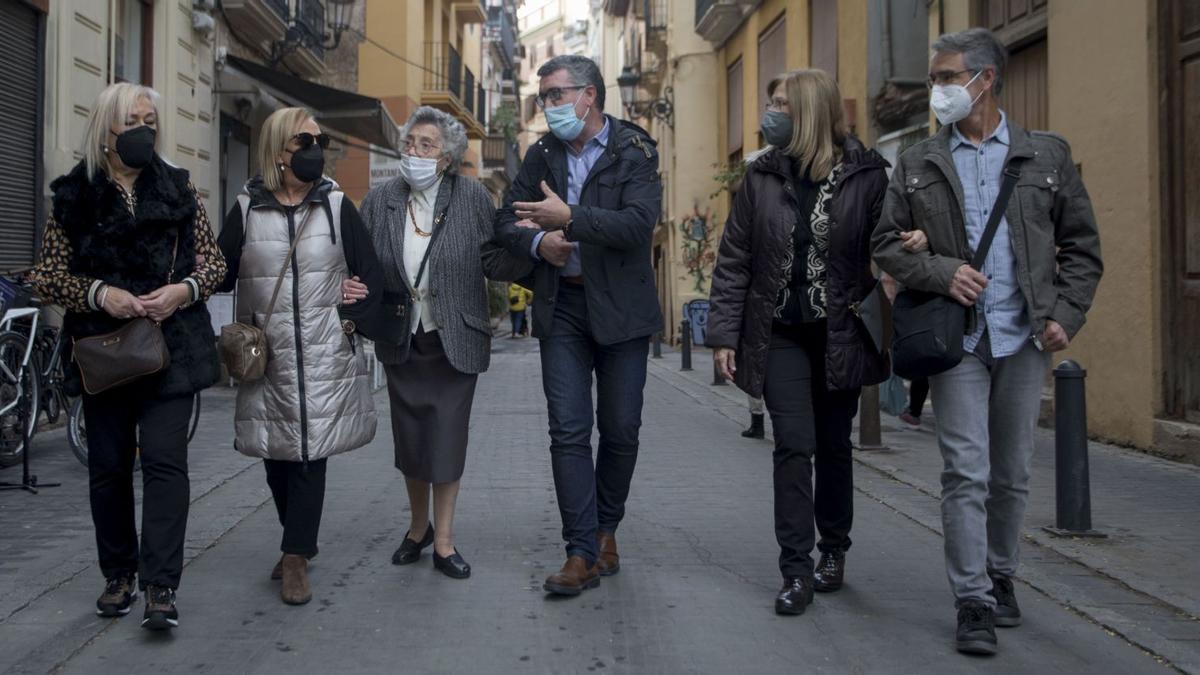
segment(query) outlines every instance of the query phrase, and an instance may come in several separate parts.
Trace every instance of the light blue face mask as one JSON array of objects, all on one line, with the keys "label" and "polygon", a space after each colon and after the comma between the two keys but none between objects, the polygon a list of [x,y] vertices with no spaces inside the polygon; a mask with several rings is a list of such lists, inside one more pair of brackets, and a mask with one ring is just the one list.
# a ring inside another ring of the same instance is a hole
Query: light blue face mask
[{"label": "light blue face mask", "polygon": [[[580,97],[577,97],[575,102],[547,108],[544,111],[549,128],[556,137],[565,142],[569,142],[577,138],[584,128],[585,124],[584,120],[576,116],[575,109]],[[585,112],[584,117],[589,113]],[[579,96],[583,96],[581,91]],[[588,109],[590,113],[590,104]]]}]

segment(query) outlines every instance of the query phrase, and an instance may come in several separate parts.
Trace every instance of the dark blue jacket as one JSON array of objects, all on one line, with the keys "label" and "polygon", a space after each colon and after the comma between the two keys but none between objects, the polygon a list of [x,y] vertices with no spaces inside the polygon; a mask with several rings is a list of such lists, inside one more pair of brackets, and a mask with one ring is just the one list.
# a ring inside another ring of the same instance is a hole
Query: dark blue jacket
[{"label": "dark blue jacket", "polygon": [[[650,335],[662,329],[663,319],[656,293],[651,255],[653,235],[661,210],[662,188],[655,141],[637,125],[610,117],[609,143],[603,155],[596,161],[582,189],[579,204],[571,207],[573,221],[568,239],[579,243],[590,327],[593,338],[600,344],[611,344]],[[496,232],[502,244],[515,254],[529,256],[537,230],[517,227],[512,202],[543,200],[540,182],[544,179],[555,193],[565,198],[567,191],[567,150],[561,141],[548,133],[529,148],[516,178],[496,216]],[[539,262],[526,286],[534,289],[533,336],[543,338],[550,335],[559,280],[559,269],[546,262]]]}]

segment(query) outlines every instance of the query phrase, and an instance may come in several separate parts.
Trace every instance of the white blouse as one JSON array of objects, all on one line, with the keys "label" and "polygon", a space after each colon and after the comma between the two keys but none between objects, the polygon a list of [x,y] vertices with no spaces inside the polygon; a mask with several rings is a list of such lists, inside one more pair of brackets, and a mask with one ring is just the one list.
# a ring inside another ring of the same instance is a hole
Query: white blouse
[{"label": "white blouse", "polygon": [[[414,191],[410,192],[411,210],[421,231],[432,236],[420,236],[415,232],[408,205],[404,207],[403,227],[405,227],[404,237],[403,263],[410,285],[416,285],[421,262],[431,242],[434,229],[434,212],[436,200],[442,179],[440,177],[433,185],[422,191]],[[425,332],[432,332],[438,329],[430,301],[430,281],[432,260],[426,266],[417,289],[411,323],[411,330],[414,335],[422,324]]]}]

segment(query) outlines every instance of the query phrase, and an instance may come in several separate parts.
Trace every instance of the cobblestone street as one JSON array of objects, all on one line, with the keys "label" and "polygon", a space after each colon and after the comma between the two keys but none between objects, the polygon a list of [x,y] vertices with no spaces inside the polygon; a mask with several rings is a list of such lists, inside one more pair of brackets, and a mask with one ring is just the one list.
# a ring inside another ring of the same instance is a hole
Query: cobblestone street
[{"label": "cobblestone street", "polygon": [[[770,442],[742,440],[737,434],[745,413],[732,387],[712,388],[698,372],[680,374],[673,354],[651,365],[639,466],[621,536],[623,571],[577,599],[547,599],[540,582],[562,562],[558,518],[546,447],[545,416],[535,341],[498,340],[492,370],[480,379],[457,526],[457,545],[475,569],[470,581],[452,581],[433,570],[427,557],[418,565],[394,568],[388,558],[408,526],[403,481],[391,465],[391,438],[386,423],[372,445],[332,461],[319,557],[313,563],[314,602],[300,608],[283,606],[267,573],[277,558],[279,530],[260,465],[231,451],[229,434],[233,391],[219,388],[206,392],[202,426],[191,452],[192,502],[185,573],[179,596],[181,627],[168,637],[146,634],[133,618],[100,621],[91,610],[102,581],[95,565],[86,494],[86,471],[70,456],[62,430],[38,436],[33,456],[38,474],[66,484],[37,496],[9,493],[0,497],[0,669],[16,672],[100,672],[124,669],[207,672],[706,672],[1086,672],[1157,672],[1167,665],[1192,671],[1200,629],[1184,606],[1195,587],[1178,583],[1173,606],[1036,541],[1027,542],[1025,582],[1017,587],[1026,617],[1023,627],[1000,632],[1001,655],[991,660],[966,659],[952,650],[953,610],[944,575],[930,462],[937,461],[928,432],[888,433],[889,440],[924,443],[926,456],[907,465],[900,441],[889,456],[860,457],[855,531],[845,590],[820,597],[802,618],[782,618],[771,611],[778,578],[771,517]],[[1176,475],[1196,489],[1197,472],[1139,457],[1127,458]],[[1194,580],[1194,561],[1165,558],[1155,569]],[[1104,497],[1094,485],[1098,527],[1108,523]],[[1040,475],[1034,486],[1039,500],[1052,499]],[[1029,529],[1040,523],[1040,505],[1033,506]],[[1113,530],[1113,543],[1128,536]]]}]

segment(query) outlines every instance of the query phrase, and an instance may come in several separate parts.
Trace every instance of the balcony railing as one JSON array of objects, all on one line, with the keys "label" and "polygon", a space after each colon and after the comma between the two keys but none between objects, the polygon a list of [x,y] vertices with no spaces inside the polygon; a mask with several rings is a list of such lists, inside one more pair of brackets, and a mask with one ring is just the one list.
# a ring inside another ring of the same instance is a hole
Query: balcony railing
[{"label": "balcony railing", "polygon": [[427,66],[424,79],[424,89],[428,91],[448,91],[462,101],[462,67],[461,56],[454,46],[447,43],[435,42],[427,42],[425,46],[425,62]]},{"label": "balcony railing", "polygon": [[463,92],[463,103],[470,115],[474,115],[477,104],[475,98],[476,87],[475,82],[475,74],[468,68],[464,68],[465,74]]},{"label": "balcony railing", "polygon": [[696,0],[695,24],[699,25],[706,12],[716,3],[716,0]]},{"label": "balcony railing", "polygon": [[306,31],[316,39],[311,44],[311,52],[320,59],[324,60],[324,48],[322,44],[325,32],[325,6],[318,0],[298,0],[297,7],[297,23],[301,29]]},{"label": "balcony railing", "polygon": [[502,135],[489,135],[482,140],[483,167],[489,169],[503,169],[510,181],[515,180],[520,164],[519,151],[516,143],[510,141]]},{"label": "balcony railing", "polygon": [[502,55],[505,66],[510,67],[516,62],[517,37],[514,18],[505,6],[495,5],[489,7],[489,18],[485,28],[488,39],[496,43]]},{"label": "balcony railing", "polygon": [[289,0],[264,0],[264,4],[265,4],[278,15],[280,19],[286,23],[289,18]]},{"label": "balcony railing", "polygon": [[486,94],[484,87],[480,84],[477,89],[476,118],[485,129],[487,127],[488,108]]},{"label": "balcony railing", "polygon": [[668,21],[667,12],[667,0],[644,0],[643,15],[647,32],[666,31]]}]

